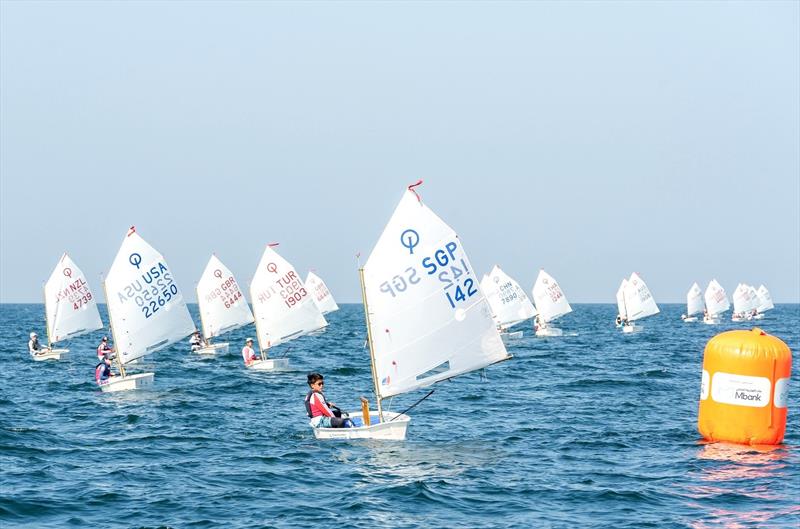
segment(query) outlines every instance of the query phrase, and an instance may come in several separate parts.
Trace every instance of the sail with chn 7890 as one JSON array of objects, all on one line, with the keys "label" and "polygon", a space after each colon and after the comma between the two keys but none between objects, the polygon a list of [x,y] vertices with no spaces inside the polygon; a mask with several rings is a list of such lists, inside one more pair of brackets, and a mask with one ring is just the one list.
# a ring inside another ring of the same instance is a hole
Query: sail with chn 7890
[{"label": "sail with chn 7890", "polygon": [[378,406],[377,413],[365,413],[363,422],[352,414],[357,428],[314,428],[315,437],[345,439],[366,438],[403,440],[410,419],[407,415],[383,410],[382,399],[411,391],[482,368],[509,358],[493,319],[489,305],[478,286],[478,280],[456,232],[423,203],[411,186],[408,187],[360,273],[370,352],[373,383]]}]

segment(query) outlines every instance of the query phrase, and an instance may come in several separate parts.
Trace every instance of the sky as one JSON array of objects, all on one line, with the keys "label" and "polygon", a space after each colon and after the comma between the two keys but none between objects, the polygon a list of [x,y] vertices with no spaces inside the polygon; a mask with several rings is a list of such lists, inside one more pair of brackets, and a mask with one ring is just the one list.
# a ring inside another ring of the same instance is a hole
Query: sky
[{"label": "sky", "polygon": [[28,2],[1,0],[0,5],[0,303],[42,302],[42,285],[66,250],[98,290],[130,225],[165,256],[189,302],[195,300],[194,287],[213,251],[246,286],[267,243],[280,242],[276,250],[304,276],[309,267],[325,280],[338,302],[361,301],[355,253],[369,254],[408,184],[422,178],[422,200],[457,231],[474,267],[481,275],[497,264],[529,291],[541,267],[557,278],[570,302],[613,303],[620,280],[637,270],[659,302],[682,302],[693,281],[704,287],[714,277],[732,294],[737,283],[766,284],[776,302],[800,303],[800,2],[210,2]]}]

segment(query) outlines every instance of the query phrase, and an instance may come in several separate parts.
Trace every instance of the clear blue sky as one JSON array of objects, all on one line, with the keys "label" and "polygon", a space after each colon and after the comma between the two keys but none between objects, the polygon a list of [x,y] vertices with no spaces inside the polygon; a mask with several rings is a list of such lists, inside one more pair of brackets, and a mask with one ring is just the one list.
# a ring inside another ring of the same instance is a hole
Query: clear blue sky
[{"label": "clear blue sky", "polygon": [[354,254],[370,252],[407,184],[423,177],[422,199],[458,231],[475,268],[482,274],[496,263],[529,290],[541,266],[558,279],[571,302],[613,302],[620,278],[638,270],[660,302],[684,301],[689,285],[716,277],[731,294],[738,282],[765,283],[777,302],[800,302],[800,2],[773,2],[289,3],[261,2],[27,2],[2,0],[0,16],[0,302],[41,302],[42,286],[63,251],[69,251],[97,291],[130,224],[166,256],[180,286],[194,301],[194,287],[212,251],[247,285],[266,243],[280,241],[278,251],[302,273],[313,266],[340,302],[360,301]]}]

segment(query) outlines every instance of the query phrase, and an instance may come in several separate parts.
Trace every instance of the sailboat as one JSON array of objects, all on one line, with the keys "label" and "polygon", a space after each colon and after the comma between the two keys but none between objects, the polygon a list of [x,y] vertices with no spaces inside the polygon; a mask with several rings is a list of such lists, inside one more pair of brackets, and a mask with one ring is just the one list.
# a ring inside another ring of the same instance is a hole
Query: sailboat
[{"label": "sailboat", "polygon": [[35,361],[52,360],[60,360],[61,356],[69,352],[69,349],[53,349],[54,344],[103,328],[96,301],[83,273],[65,252],[54,269],[44,287],[45,312],[48,346],[40,353],[31,355]]},{"label": "sailboat", "polygon": [[733,297],[733,305],[734,307],[731,321],[738,322],[749,320],[753,318],[754,312],[757,308],[759,304],[758,297],[754,288],[744,283],[740,283],[734,292]]},{"label": "sailboat", "polygon": [[492,311],[493,317],[503,340],[507,344],[509,340],[520,339],[523,334],[523,330],[512,332],[508,329],[536,315],[536,310],[522,287],[512,278],[495,265],[489,274],[482,277],[480,284],[481,289]]},{"label": "sailboat", "polygon": [[720,323],[721,315],[730,308],[730,303],[723,287],[718,283],[716,279],[712,279],[706,289],[704,296],[705,306],[704,323],[709,324],[716,324]]},{"label": "sailboat", "polygon": [[206,346],[194,352],[203,355],[219,353],[226,353],[229,348],[229,343],[212,343],[212,339],[226,333],[252,323],[254,319],[243,293],[233,274],[216,256],[212,254],[198,284],[196,289],[203,336],[206,342]]},{"label": "sailboat", "polygon": [[627,324],[627,309],[625,303],[625,298],[624,293],[628,282],[627,278],[623,278],[616,294],[616,298],[618,309],[618,315],[616,321],[616,327],[622,327]]},{"label": "sailboat", "polygon": [[764,314],[765,312],[774,308],[774,305],[772,300],[771,295],[767,288],[762,284],[757,291],[757,295],[759,302],[757,309],[757,313],[754,317],[754,319],[760,319],[764,318]]},{"label": "sailboat", "polygon": [[627,315],[627,324],[623,325],[623,333],[639,332],[643,327],[635,325],[634,322],[643,318],[659,313],[660,311],[649,289],[646,284],[635,271],[629,278],[624,291],[625,304]]},{"label": "sailboat", "polygon": [[532,291],[535,305],[538,315],[535,320],[536,336],[562,336],[563,332],[561,329],[550,326],[549,323],[562,316],[571,312],[572,310],[562,290],[554,278],[541,269],[538,275]]},{"label": "sailboat", "polygon": [[195,326],[171,271],[162,255],[139,236],[132,226],[122,243],[103,284],[114,343],[119,374],[102,383],[101,389],[106,392],[140,389],[153,384],[154,373],[128,374],[124,366],[145,355],[155,352],[183,339],[194,332]]},{"label": "sailboat", "polygon": [[324,315],[339,310],[339,308],[334,299],[330,291],[324,281],[312,271],[309,271],[304,283],[307,290],[312,294],[312,298],[320,311]]},{"label": "sailboat", "polygon": [[359,269],[366,323],[373,383],[377,404],[377,413],[366,410],[364,423],[354,428],[313,428],[317,439],[364,439],[404,440],[410,419],[407,414],[383,410],[382,399],[416,390],[482,368],[509,358],[492,317],[489,305],[478,286],[477,278],[456,232],[423,203],[414,189],[421,181],[405,192],[363,268]]},{"label": "sailboat", "polygon": [[681,318],[685,322],[697,322],[698,318],[695,315],[703,312],[704,308],[703,294],[698,284],[695,281],[687,294],[687,313]]},{"label": "sailboat", "polygon": [[251,283],[250,289],[256,327],[256,331],[261,359],[249,365],[250,369],[263,370],[285,369],[290,365],[287,358],[267,359],[267,352],[269,348],[317,331],[327,326],[327,322],[314,301],[312,296],[299,277],[293,266],[273,249],[278,243],[272,243],[266,247]]}]

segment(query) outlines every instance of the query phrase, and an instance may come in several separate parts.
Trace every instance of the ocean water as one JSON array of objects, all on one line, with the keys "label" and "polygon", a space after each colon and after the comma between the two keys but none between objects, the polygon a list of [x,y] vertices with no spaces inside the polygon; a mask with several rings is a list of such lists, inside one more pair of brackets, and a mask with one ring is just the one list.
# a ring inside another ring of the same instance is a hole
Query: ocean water
[{"label": "ocean water", "polygon": [[[644,321],[643,333],[623,336],[613,325],[616,308],[610,305],[574,305],[574,312],[558,321],[567,336],[537,340],[525,324],[525,336],[510,348],[514,359],[439,385],[433,395],[413,410],[406,442],[316,441],[304,415],[305,373],[314,369],[326,375],[326,396],[343,408],[357,408],[360,394],[374,402],[361,305],[347,305],[329,316],[330,325],[324,333],[280,346],[272,353],[291,358],[292,372],[258,373],[244,369],[239,350],[252,327],[230,334],[231,352],[206,361],[192,356],[183,343],[148,356],[143,367],[156,371],[155,385],[148,391],[103,394],[94,385],[95,348],[103,331],[70,341],[71,354],[62,362],[33,362],[26,353],[28,332],[44,334],[42,305],[1,305],[0,316],[0,527],[101,527],[118,528],[401,527],[636,527],[796,527],[800,524],[800,383],[796,356],[800,347],[800,305],[780,305],[756,325],[784,340],[795,353],[785,444],[769,451],[734,445],[701,443],[696,424],[703,347],[709,338],[721,331],[752,326],[727,322],[718,326],[681,323],[682,305],[662,305],[662,313]],[[394,399],[390,409],[400,411],[424,395],[422,391]]]}]

